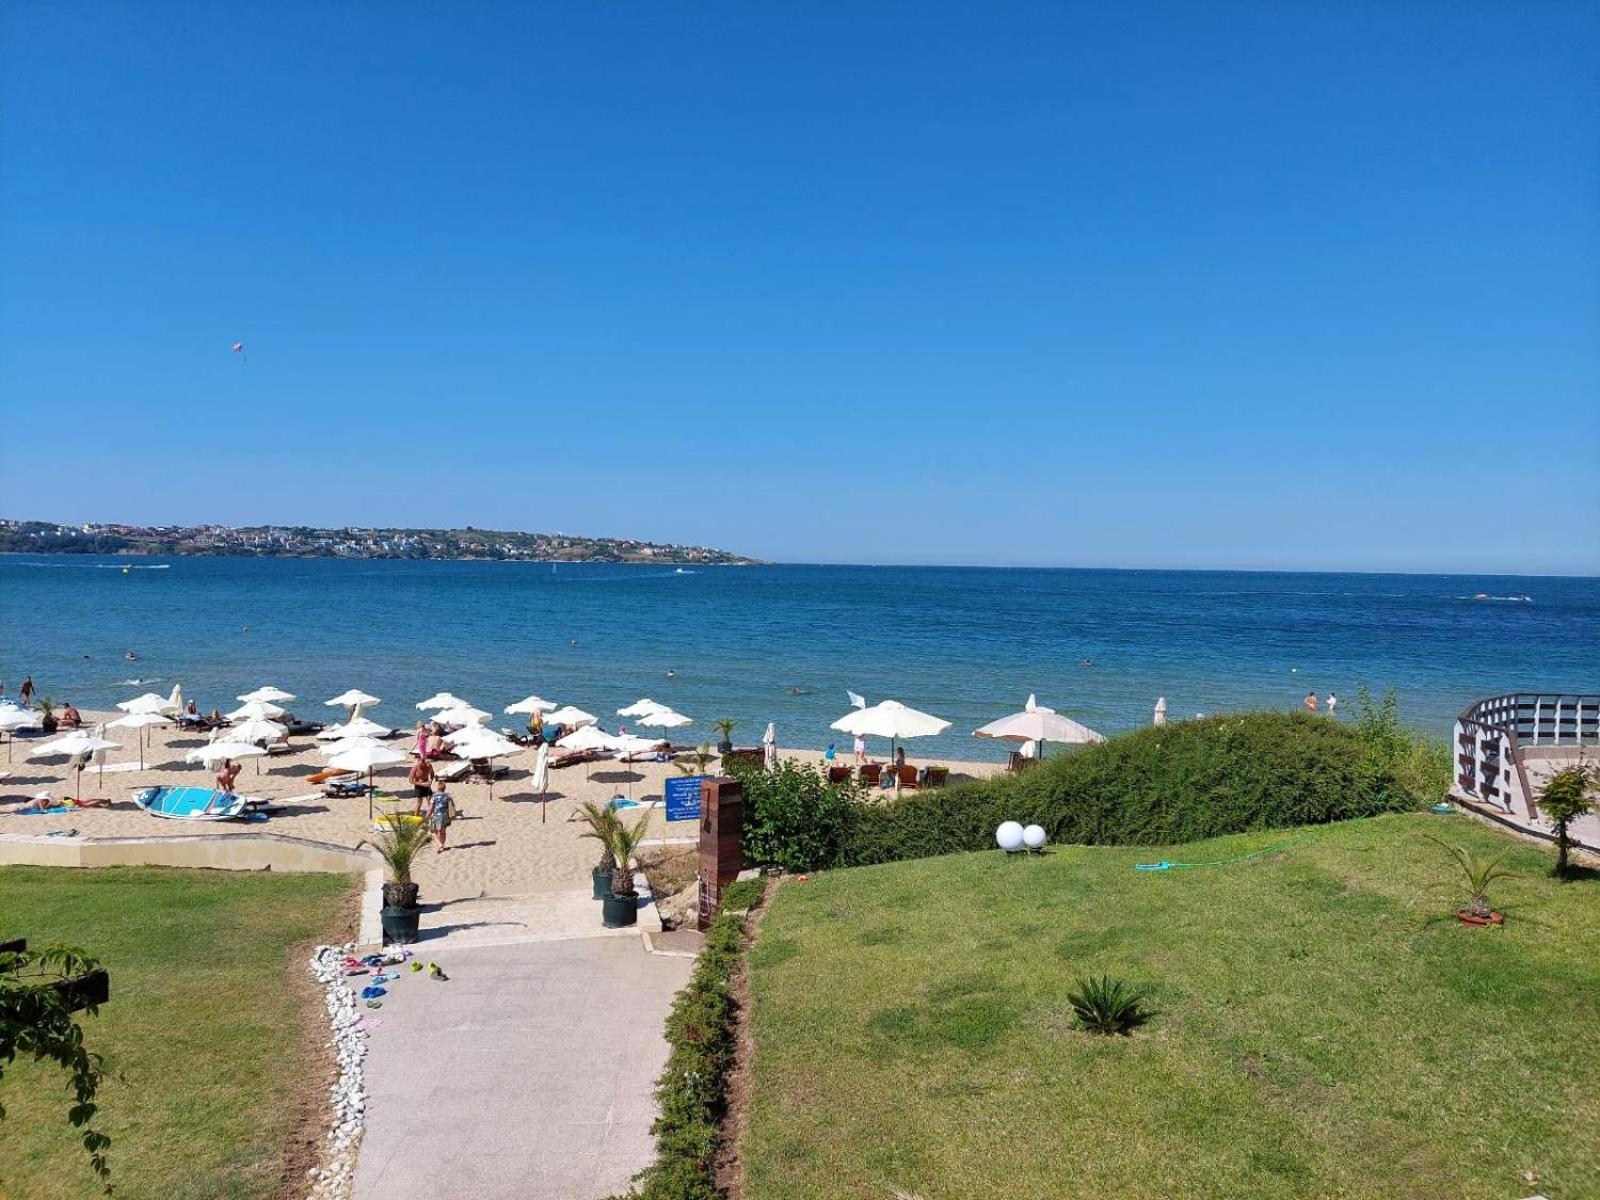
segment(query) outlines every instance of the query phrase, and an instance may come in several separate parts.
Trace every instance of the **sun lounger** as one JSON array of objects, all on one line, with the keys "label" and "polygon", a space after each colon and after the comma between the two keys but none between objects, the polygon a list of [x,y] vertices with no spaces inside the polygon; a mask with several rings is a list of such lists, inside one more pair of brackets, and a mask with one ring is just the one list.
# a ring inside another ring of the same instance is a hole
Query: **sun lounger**
[{"label": "sun lounger", "polygon": [[580,764],[598,761],[605,757],[600,750],[577,750],[566,752],[551,758],[548,764],[550,768],[557,769]]},{"label": "sun lounger", "polygon": [[851,767],[843,766],[833,766],[828,768],[828,781],[835,784],[847,782],[850,778],[852,771]]},{"label": "sun lounger", "polygon": [[941,766],[930,766],[925,769],[923,785],[930,788],[941,788],[947,785],[949,774],[949,768]]},{"label": "sun lounger", "polygon": [[860,779],[871,786],[879,783],[882,768],[881,764],[869,763],[858,767]]},{"label": "sun lounger", "polygon": [[898,786],[903,789],[916,789],[920,787],[918,768],[908,764],[898,768]]},{"label": "sun lounger", "polygon": [[307,777],[309,782],[318,785],[342,778],[356,778],[358,773],[339,769],[328,768],[317,772]]},{"label": "sun lounger", "polygon": [[436,778],[451,782],[464,778],[471,769],[471,764],[465,760],[453,760],[447,761],[435,759],[433,769]]}]

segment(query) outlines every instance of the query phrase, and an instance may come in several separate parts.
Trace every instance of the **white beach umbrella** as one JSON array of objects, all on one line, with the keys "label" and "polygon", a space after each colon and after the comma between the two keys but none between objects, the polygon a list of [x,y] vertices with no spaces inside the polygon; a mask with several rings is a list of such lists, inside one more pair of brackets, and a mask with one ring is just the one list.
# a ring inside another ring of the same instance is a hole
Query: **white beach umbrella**
[{"label": "white beach umbrella", "polygon": [[777,767],[777,753],[775,723],[770,721],[762,738],[764,767],[769,771],[774,771]]},{"label": "white beach umbrella", "polygon": [[379,698],[354,688],[324,702],[326,706],[335,707],[354,708],[358,706],[373,706],[382,702]]},{"label": "white beach umbrella", "polygon": [[295,700],[296,696],[272,685],[265,685],[236,698],[243,702],[260,701],[269,703],[288,702]]},{"label": "white beach umbrella", "polygon": [[486,736],[501,736],[480,724],[471,724],[462,726],[444,735],[444,741],[452,746],[456,746]]},{"label": "white beach umbrella", "polygon": [[130,700],[118,703],[116,707],[123,712],[131,714],[140,713],[152,713],[159,714],[164,713],[168,705],[167,698],[155,693],[148,692],[140,696]]},{"label": "white beach umbrella", "polygon": [[392,730],[364,717],[358,716],[348,722],[328,727],[317,733],[315,737],[320,740],[336,740],[353,737],[363,737],[378,738],[387,736]]},{"label": "white beach umbrella", "polygon": [[830,728],[853,735],[889,737],[894,740],[936,735],[949,728],[950,722],[929,714],[908,707],[898,701],[888,700],[867,708],[855,710],[833,723]]},{"label": "white beach umbrella", "polygon": [[160,710],[167,715],[175,717],[181,713],[184,703],[181,683],[174,685],[169,694],[166,705]]},{"label": "white beach umbrella", "polygon": [[1158,698],[1154,709],[1153,724],[1157,726],[1164,726],[1167,722],[1168,707],[1164,696]]},{"label": "white beach umbrella", "polygon": [[121,748],[119,743],[97,736],[93,733],[80,730],[55,738],[32,749],[25,757],[32,758],[61,754],[73,756],[78,779],[77,790],[81,791],[81,775],[88,756],[101,751]]},{"label": "white beach umbrella", "polygon": [[463,704],[435,712],[432,719],[437,723],[448,726],[463,726],[480,724],[489,720],[492,713]]},{"label": "white beach umbrella", "polygon": [[455,750],[458,757],[474,760],[490,760],[488,783],[490,800],[493,796],[493,759],[514,756],[526,748],[510,741],[499,734],[475,725],[476,735],[456,744]]},{"label": "white beach umbrella", "polygon": [[42,715],[23,709],[0,709],[0,730],[11,735],[7,739],[8,755],[6,759],[10,762],[15,733],[18,729],[39,727],[42,723]]},{"label": "white beach umbrella", "polygon": [[550,746],[542,741],[538,747],[530,779],[530,787],[541,796],[541,822],[545,823],[548,805],[549,757]]},{"label": "white beach umbrella", "polygon": [[990,738],[1025,744],[1031,742],[1036,743],[1036,754],[1043,757],[1043,745],[1047,742],[1055,742],[1077,744],[1100,742],[1105,740],[1101,734],[1046,707],[1037,705],[1034,697],[1030,694],[1027,706],[1022,711],[989,723],[973,732],[975,737]]},{"label": "white beach umbrella", "polygon": [[377,766],[392,765],[406,760],[406,754],[393,748],[374,741],[352,739],[352,742],[328,759],[328,765],[336,769],[358,772],[365,771],[368,777],[369,820],[372,816],[373,771]]},{"label": "white beach umbrella", "polygon": [[365,748],[378,748],[389,750],[394,748],[375,738],[357,735],[353,735],[315,748],[327,761],[351,750]]},{"label": "white beach umbrella", "polygon": [[631,705],[617,710],[617,715],[627,717],[641,717],[658,710],[666,710],[669,706],[662,705],[648,698],[643,698]]},{"label": "white beach umbrella", "polygon": [[225,715],[230,722],[239,722],[255,719],[272,720],[286,715],[286,710],[274,703],[266,700],[257,699],[244,702],[241,707]]},{"label": "white beach umbrella", "polygon": [[531,695],[520,701],[506,707],[504,711],[507,715],[532,714],[552,711],[559,707],[553,702],[547,701],[535,695]]},{"label": "white beach umbrella", "polygon": [[[172,724],[172,719],[160,713],[154,712],[131,712],[108,723],[108,728],[130,728],[140,731],[159,725]],[[139,755],[140,771],[144,769],[143,750],[145,746],[145,735],[141,732],[135,736],[139,746]]]},{"label": "white beach umbrella", "polygon": [[640,717],[636,723],[641,726],[667,728],[679,728],[692,724],[692,719],[669,708],[660,708],[649,712]]},{"label": "white beach umbrella", "polygon": [[559,739],[556,744],[559,748],[578,750],[614,750],[619,741],[617,736],[608,733],[592,724],[581,726]]},{"label": "white beach umbrella", "polygon": [[598,718],[594,715],[570,705],[566,705],[547,714],[546,719],[547,724],[567,727],[586,726],[595,724]]},{"label": "white beach umbrella", "polygon": [[266,751],[252,743],[228,739],[209,743],[188,752],[185,757],[186,761],[203,763],[208,766],[226,759],[258,758],[266,755]]},{"label": "white beach umbrella", "polygon": [[287,729],[284,725],[261,718],[250,718],[232,727],[228,731],[229,739],[244,742],[276,742],[287,734]]},{"label": "white beach umbrella", "polygon": [[444,709],[454,707],[466,706],[467,702],[448,692],[442,691],[425,700],[417,703],[415,707],[420,710]]}]

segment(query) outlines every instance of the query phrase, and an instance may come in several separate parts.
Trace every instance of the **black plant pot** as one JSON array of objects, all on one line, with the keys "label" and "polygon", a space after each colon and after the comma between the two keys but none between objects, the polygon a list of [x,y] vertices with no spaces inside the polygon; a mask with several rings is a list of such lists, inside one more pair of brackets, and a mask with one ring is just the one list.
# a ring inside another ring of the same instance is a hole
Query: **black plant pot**
[{"label": "black plant pot", "polygon": [[383,945],[407,945],[415,943],[418,939],[418,928],[421,911],[419,907],[386,906],[380,912]]},{"label": "black plant pot", "polygon": [[621,928],[635,925],[637,921],[637,903],[638,897],[636,893],[620,896],[608,893],[603,900],[603,925],[608,928]]},{"label": "black plant pot", "polygon": [[383,902],[386,907],[413,908],[417,906],[419,894],[419,886],[414,881],[402,884],[390,881],[383,884],[382,891]]},{"label": "black plant pot", "polygon": [[734,749],[731,739],[723,738],[717,744],[717,749],[720,754],[726,755]]},{"label": "black plant pot", "polygon": [[53,714],[47,714],[41,720],[41,728],[44,733],[51,733],[55,732],[58,726],[58,722]]},{"label": "black plant pot", "polygon": [[604,871],[597,867],[592,870],[593,898],[597,900],[602,900],[611,895],[613,872],[609,871]]}]

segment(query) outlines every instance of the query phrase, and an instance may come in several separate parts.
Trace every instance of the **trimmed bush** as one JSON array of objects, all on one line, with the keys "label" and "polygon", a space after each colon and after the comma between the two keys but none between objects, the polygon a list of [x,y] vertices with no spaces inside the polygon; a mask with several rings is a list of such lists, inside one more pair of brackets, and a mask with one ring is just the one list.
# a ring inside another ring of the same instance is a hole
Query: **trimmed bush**
[{"label": "trimmed bush", "polygon": [[759,878],[735,881],[722,891],[719,901],[719,907],[722,911],[735,912],[753,909],[760,905],[765,895],[767,880]]},{"label": "trimmed bush", "polygon": [[1404,782],[1384,756],[1372,753],[1358,729],[1306,713],[1261,712],[1188,721],[1145,729],[1049,759],[1022,774],[954,785],[941,791],[908,794],[884,804],[851,803],[836,865],[861,865],[991,847],[996,826],[1004,820],[1041,824],[1054,843],[1101,844],[1174,844],[1259,829],[1334,821],[1419,806],[1424,798]]},{"label": "trimmed bush", "polygon": [[716,1162],[721,1140],[721,1123],[726,1111],[728,1077],[735,1059],[737,1006],[730,989],[743,949],[744,917],[730,912],[716,918],[707,934],[691,980],[677,996],[666,1023],[666,1037],[672,1050],[654,1093],[661,1113],[651,1128],[657,1140],[657,1161],[638,1175],[624,1200],[722,1200],[716,1181]]},{"label": "trimmed bush", "polygon": [[838,861],[842,841],[849,824],[849,809],[859,806],[859,790],[854,784],[831,785],[819,768],[784,759],[775,771],[766,771],[761,762],[733,761],[724,768],[743,785],[745,808],[743,841],[745,857],[750,862],[794,872],[811,870]]}]

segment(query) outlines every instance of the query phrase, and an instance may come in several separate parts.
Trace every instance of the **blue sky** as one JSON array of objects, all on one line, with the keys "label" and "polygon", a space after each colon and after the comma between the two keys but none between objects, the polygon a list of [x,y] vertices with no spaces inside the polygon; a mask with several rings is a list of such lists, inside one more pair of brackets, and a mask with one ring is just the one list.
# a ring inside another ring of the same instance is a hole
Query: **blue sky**
[{"label": "blue sky", "polygon": [[574,531],[710,543],[784,560],[1600,572],[1600,6],[1575,4],[775,5],[723,4],[79,4],[21,1],[0,7],[0,514],[55,519],[457,525]]}]

